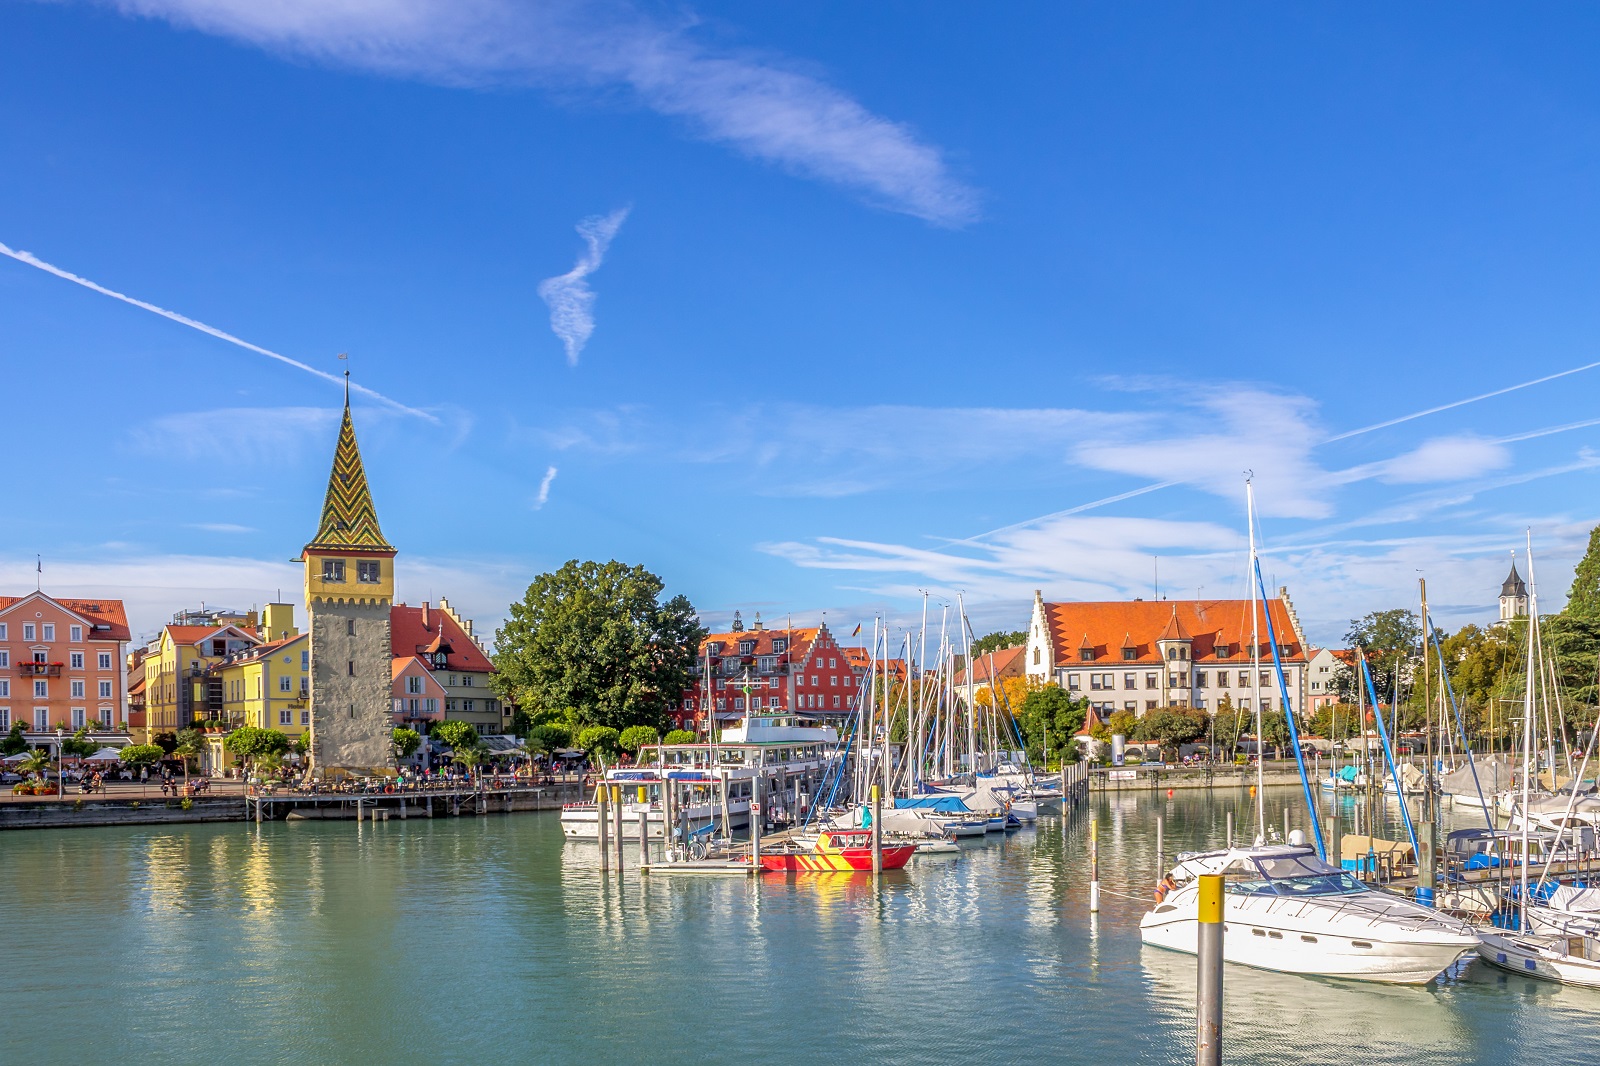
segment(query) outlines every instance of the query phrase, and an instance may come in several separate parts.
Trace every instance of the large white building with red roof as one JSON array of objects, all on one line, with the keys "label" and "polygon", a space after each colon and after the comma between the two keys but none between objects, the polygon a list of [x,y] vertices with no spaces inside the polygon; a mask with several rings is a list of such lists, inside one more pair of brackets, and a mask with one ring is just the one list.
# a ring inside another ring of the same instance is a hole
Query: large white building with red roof
[{"label": "large white building with red roof", "polygon": [[766,629],[758,619],[746,630],[737,611],[729,631],[708,634],[701,642],[691,688],[686,689],[672,715],[674,728],[705,732],[714,713],[720,722],[743,717],[747,712],[770,713],[790,712],[809,717],[843,716],[851,710],[858,681],[847,654],[824,623],[818,627]]},{"label": "large white building with red roof", "polygon": [[[1171,600],[1049,603],[1037,591],[1029,626],[1024,669],[1030,678],[1054,683],[1087,700],[1101,714],[1124,710],[1140,715],[1161,706],[1188,706],[1211,711],[1226,697],[1234,708],[1253,711],[1259,699],[1264,709],[1278,710],[1283,701],[1274,669],[1268,619],[1284,670],[1291,709],[1305,711],[1309,648],[1285,588],[1277,597],[1255,605],[1254,626],[1250,600]],[[1252,667],[1251,633],[1258,639],[1259,667]]]},{"label": "large white building with red roof", "polygon": [[131,638],[122,601],[107,599],[59,599],[38,591],[20,596],[0,596],[0,732],[19,722],[26,732],[43,733],[61,726],[71,732],[81,728],[116,728],[125,726],[126,681],[123,669],[123,648]]}]

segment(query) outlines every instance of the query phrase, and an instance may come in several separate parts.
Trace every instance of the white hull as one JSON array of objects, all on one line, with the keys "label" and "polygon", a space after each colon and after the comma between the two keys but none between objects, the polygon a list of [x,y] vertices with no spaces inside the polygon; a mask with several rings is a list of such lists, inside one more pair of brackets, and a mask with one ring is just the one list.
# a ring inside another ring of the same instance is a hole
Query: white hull
[{"label": "white hull", "polygon": [[1582,937],[1529,936],[1483,932],[1478,950],[1479,955],[1490,964],[1514,973],[1564,984],[1600,988],[1600,962],[1584,957],[1583,951],[1594,951],[1595,941]]},{"label": "white hull", "polygon": [[[1309,925],[1321,932],[1307,932],[1292,922],[1266,926],[1258,916],[1242,919],[1229,912],[1224,939],[1224,960],[1270,971],[1398,984],[1422,984],[1430,981],[1473,949],[1472,942],[1460,938],[1441,943],[1372,939],[1381,931],[1367,930],[1365,939],[1329,933],[1324,922]],[[1196,955],[1198,923],[1193,917],[1154,922],[1142,926],[1141,934],[1145,944]],[[1254,929],[1263,929],[1263,935],[1256,935]]]},{"label": "white hull", "polygon": [[[593,804],[573,804],[564,808],[560,817],[560,823],[564,834],[569,840],[598,840],[598,807]],[[703,805],[688,808],[688,820],[692,830],[720,820],[720,811],[714,813],[710,807]],[[665,838],[664,812],[657,806],[653,806],[648,815],[647,832],[650,839],[661,840]],[[639,815],[625,804],[621,815],[624,839],[637,840]],[[749,805],[747,801],[729,804],[729,818],[733,828],[747,827],[749,818]]]}]

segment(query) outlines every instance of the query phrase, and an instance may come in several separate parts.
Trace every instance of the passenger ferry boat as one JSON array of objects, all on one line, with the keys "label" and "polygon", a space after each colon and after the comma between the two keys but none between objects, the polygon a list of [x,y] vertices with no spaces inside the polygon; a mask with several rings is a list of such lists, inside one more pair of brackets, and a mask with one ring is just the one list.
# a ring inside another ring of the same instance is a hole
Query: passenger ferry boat
[{"label": "passenger ferry boat", "polygon": [[[602,780],[622,787],[624,836],[637,839],[640,816],[645,817],[650,839],[666,839],[664,789],[673,788],[674,810],[679,811],[691,834],[748,828],[754,782],[763,777],[767,809],[793,821],[803,815],[826,768],[838,757],[838,737],[835,729],[789,714],[754,714],[721,732],[716,742],[654,746],[656,763],[607,769]],[[577,840],[598,840],[598,804],[591,801],[565,805],[560,820],[565,837]]]}]

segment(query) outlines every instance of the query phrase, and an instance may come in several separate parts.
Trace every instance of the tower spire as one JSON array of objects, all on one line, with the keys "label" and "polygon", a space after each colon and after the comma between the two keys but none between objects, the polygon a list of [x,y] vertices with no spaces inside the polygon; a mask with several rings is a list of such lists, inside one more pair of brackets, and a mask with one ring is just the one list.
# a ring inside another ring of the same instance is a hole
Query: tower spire
[{"label": "tower spire", "polygon": [[356,438],[347,396],[319,527],[307,548],[355,548],[394,551],[381,532]]}]

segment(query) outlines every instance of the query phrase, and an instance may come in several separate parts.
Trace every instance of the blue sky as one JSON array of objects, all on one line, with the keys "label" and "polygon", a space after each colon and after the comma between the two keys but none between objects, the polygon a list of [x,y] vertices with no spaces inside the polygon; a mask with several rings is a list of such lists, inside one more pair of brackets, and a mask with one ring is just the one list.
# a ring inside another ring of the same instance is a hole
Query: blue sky
[{"label": "blue sky", "polygon": [[[0,244],[334,376],[350,352],[357,423],[385,531],[399,547],[402,597],[449,597],[488,628],[534,574],[576,556],[646,564],[720,626],[736,608],[846,629],[881,612],[899,624],[963,591],[980,629],[1021,626],[1034,587],[1057,599],[1151,595],[1157,562],[1164,595],[1244,593],[1243,470],[1255,471],[1268,579],[1288,586],[1315,640],[1335,641],[1353,615],[1414,601],[1421,575],[1446,626],[1489,616],[1509,556],[1531,528],[1544,607],[1559,606],[1597,508],[1596,368],[1356,434],[1343,434],[1599,362],[1600,80],[1592,62],[1600,18],[1591,8],[1446,6],[800,4],[518,4],[505,0],[12,0],[0,4]],[[0,299],[14,505],[0,518],[0,587],[24,589],[42,552],[49,590],[123,596],[139,630],[199,601],[244,606],[298,591],[292,557],[314,530],[341,399],[335,383],[4,257]]]}]

